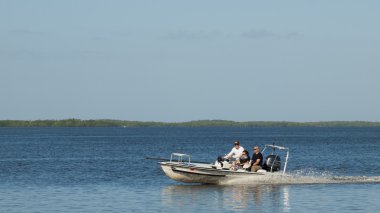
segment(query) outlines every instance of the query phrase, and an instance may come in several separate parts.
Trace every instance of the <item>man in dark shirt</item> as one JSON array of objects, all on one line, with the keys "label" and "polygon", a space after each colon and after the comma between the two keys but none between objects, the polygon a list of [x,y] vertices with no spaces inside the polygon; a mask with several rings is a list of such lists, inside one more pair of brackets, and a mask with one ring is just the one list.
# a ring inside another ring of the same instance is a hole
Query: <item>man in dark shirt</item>
[{"label": "man in dark shirt", "polygon": [[262,154],[261,154],[258,146],[255,146],[253,149],[254,152],[252,158],[252,163],[251,172],[256,172],[260,169],[262,169],[262,166],[263,158]]}]

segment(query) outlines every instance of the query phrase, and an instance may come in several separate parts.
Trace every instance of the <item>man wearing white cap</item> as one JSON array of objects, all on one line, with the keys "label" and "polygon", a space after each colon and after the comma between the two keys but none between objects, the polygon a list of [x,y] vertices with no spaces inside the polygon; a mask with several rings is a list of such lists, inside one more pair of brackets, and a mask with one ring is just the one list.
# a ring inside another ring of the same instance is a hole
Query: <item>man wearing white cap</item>
[{"label": "man wearing white cap", "polygon": [[232,158],[237,159],[241,157],[242,153],[244,150],[244,149],[241,145],[240,147],[240,143],[239,141],[235,141],[234,144],[234,146],[230,152],[231,153],[229,153],[225,156],[223,157],[228,159]]}]

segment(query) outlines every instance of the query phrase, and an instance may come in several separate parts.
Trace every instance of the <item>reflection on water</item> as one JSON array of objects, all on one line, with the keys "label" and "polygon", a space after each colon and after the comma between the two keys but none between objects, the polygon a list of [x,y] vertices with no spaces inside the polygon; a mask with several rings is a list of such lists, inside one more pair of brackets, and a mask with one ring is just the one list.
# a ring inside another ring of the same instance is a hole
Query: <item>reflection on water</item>
[{"label": "reflection on water", "polygon": [[214,210],[233,209],[238,211],[255,210],[266,210],[286,212],[290,212],[290,205],[289,186],[283,185],[246,185],[226,186],[204,185],[171,185],[173,186],[168,186],[162,189],[162,204],[167,207],[185,210],[189,208],[195,210],[204,210],[203,208],[207,206],[207,209],[214,208]]},{"label": "reflection on water", "polygon": [[283,190],[283,206],[284,204],[283,208],[284,212],[288,212],[290,211],[289,198],[290,198],[289,189],[288,187],[284,187]]}]

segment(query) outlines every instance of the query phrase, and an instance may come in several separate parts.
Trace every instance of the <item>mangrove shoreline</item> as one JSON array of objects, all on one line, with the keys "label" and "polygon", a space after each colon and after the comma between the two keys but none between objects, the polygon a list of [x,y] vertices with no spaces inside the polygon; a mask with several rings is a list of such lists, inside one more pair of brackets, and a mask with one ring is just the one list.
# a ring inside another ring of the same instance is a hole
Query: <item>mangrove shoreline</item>
[{"label": "mangrove shoreline", "polygon": [[278,121],[247,121],[241,122],[225,120],[200,120],[184,122],[165,122],[143,121],[129,121],[123,120],[101,119],[90,120],[72,119],[63,119],[61,120],[0,120],[0,127],[220,127],[224,126],[229,127],[380,127],[380,122],[358,121],[331,121],[309,122],[300,122]]}]

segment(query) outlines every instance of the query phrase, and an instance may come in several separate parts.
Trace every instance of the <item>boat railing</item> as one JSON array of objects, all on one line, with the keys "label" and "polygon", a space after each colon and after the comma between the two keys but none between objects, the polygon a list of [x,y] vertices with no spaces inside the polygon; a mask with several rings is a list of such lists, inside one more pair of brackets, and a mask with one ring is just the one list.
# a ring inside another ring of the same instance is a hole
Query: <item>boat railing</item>
[{"label": "boat railing", "polygon": [[183,161],[186,157],[187,159],[189,164],[190,164],[190,160],[191,156],[187,154],[177,153],[172,153],[170,159],[170,163],[174,162],[172,161],[175,160],[179,163],[183,163]]}]

